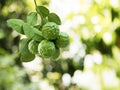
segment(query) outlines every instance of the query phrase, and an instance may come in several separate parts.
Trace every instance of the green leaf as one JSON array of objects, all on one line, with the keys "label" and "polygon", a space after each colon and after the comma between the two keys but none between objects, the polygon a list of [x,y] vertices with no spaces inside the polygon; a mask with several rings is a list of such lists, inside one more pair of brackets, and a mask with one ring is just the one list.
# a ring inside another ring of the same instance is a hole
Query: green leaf
[{"label": "green leaf", "polygon": [[50,13],[48,16],[48,21],[53,22],[54,22],[59,25],[61,25],[61,21],[58,15],[54,13]]},{"label": "green leaf", "polygon": [[111,11],[111,18],[113,22],[114,20],[114,19],[119,17],[119,12],[118,12],[112,8]]},{"label": "green leaf", "polygon": [[33,28],[34,33],[37,34],[42,37],[42,32],[36,28]]},{"label": "green leaf", "polygon": [[33,28],[34,33],[35,33],[33,38],[32,39],[40,42],[44,39],[42,35],[42,32],[35,28]]},{"label": "green leaf", "polygon": [[45,18],[43,18],[42,25],[42,26],[48,22],[49,21]]},{"label": "green leaf", "polygon": [[31,39],[38,41],[40,41],[44,39],[42,36],[42,32],[38,30],[39,29],[32,27],[34,26],[30,26],[30,25],[26,23],[23,25],[23,29],[24,31],[26,36]]},{"label": "green leaf", "polygon": [[28,14],[27,17],[27,23],[28,23],[33,26],[37,23],[37,13],[36,12],[32,12]]},{"label": "green leaf", "polygon": [[49,15],[49,11],[46,7],[42,6],[37,6],[36,9],[38,13],[44,17],[48,16]]},{"label": "green leaf", "polygon": [[35,25],[34,28],[36,28],[40,30],[42,26],[40,25]]},{"label": "green leaf", "polygon": [[32,38],[33,40],[41,42],[44,38],[37,34],[34,34],[36,35]]},{"label": "green leaf", "polygon": [[19,19],[8,19],[7,22],[8,25],[14,30],[21,34],[25,33],[23,31],[22,25],[24,24],[24,21]]},{"label": "green leaf", "polygon": [[35,55],[31,53],[30,52],[27,48],[26,46],[26,49],[21,53],[20,60],[23,62],[28,62],[32,61],[35,57]]},{"label": "green leaf", "polygon": [[21,39],[19,43],[19,52],[20,54],[23,50],[24,52],[25,47],[28,43],[30,40],[31,39],[25,38],[23,39]]},{"label": "green leaf", "polygon": [[33,27],[27,23],[24,23],[23,25],[23,29],[26,36],[31,39],[32,37],[33,39],[34,34]]},{"label": "green leaf", "polygon": [[20,59],[22,62],[27,62],[32,61],[35,57],[35,55],[31,53],[28,49],[28,44],[30,40],[31,39],[26,38],[24,39],[22,39],[19,44],[19,47]]},{"label": "green leaf", "polygon": [[120,26],[116,28],[115,31],[116,35],[120,36]]}]

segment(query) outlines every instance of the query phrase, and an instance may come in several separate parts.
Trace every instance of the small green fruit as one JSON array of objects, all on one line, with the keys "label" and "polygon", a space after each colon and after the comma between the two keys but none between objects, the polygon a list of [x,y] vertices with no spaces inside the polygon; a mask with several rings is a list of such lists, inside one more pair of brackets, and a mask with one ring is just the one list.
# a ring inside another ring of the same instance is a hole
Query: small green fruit
[{"label": "small green fruit", "polygon": [[46,58],[48,58],[52,56],[55,51],[55,46],[53,42],[46,40],[42,40],[38,46],[38,53],[41,57]]},{"label": "small green fruit", "polygon": [[33,54],[37,54],[38,52],[38,45],[39,43],[37,41],[33,40],[31,40],[28,45],[28,47],[29,51]]},{"label": "small green fruit", "polygon": [[51,57],[51,59],[57,59],[60,55],[60,49],[58,48],[56,48],[55,51]]},{"label": "small green fruit", "polygon": [[56,40],[56,46],[61,47],[59,48],[63,48],[69,45],[69,38],[68,34],[64,33],[65,32],[60,32],[60,33]]},{"label": "small green fruit", "polygon": [[43,25],[42,29],[42,33],[43,37],[47,39],[48,40],[52,40],[56,39],[59,34],[59,28],[57,24],[53,22],[48,22],[44,25]]}]

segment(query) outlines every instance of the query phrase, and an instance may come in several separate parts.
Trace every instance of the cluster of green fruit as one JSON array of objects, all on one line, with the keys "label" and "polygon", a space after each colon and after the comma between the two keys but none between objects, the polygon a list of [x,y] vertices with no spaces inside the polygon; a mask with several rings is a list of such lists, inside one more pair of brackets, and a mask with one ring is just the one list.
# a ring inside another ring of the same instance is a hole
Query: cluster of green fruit
[{"label": "cluster of green fruit", "polygon": [[[11,19],[7,20],[7,24],[14,30],[21,34],[26,35],[26,38],[20,40],[19,46],[19,50],[20,56],[21,61],[25,62],[32,61],[35,57],[35,55],[38,55],[43,58],[57,59],[59,57],[60,53],[60,48],[63,48],[69,45],[69,37],[66,33],[62,32],[60,32],[59,27],[59,26],[61,23],[61,22],[58,16],[54,13],[50,13],[48,9],[46,7],[40,6],[36,6],[36,11],[38,12],[32,12],[27,15],[26,22],[22,21],[24,20],[16,19]],[[41,18],[41,22],[40,23],[36,23],[38,22],[38,16],[39,14]]]},{"label": "cluster of green fruit", "polygon": [[34,38],[31,40],[30,41],[28,44],[28,50],[33,54],[37,54],[42,57],[45,58],[49,58],[54,59],[58,58],[58,57],[60,54],[60,49],[58,48],[63,48],[67,46],[69,43],[69,37],[66,33],[62,32],[60,32],[57,24],[53,22],[48,22],[44,25],[43,26],[41,30],[42,34],[42,38],[41,41],[37,41],[37,39],[35,40]]}]

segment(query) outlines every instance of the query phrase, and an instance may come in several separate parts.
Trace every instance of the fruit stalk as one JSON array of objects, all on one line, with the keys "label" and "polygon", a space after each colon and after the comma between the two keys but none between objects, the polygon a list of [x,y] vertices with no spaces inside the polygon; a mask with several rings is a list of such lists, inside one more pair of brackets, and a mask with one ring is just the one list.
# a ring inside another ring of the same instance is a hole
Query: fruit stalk
[{"label": "fruit stalk", "polygon": [[34,0],[35,5],[37,8],[37,5],[36,0]]},{"label": "fruit stalk", "polygon": [[[41,13],[40,11],[39,13],[41,17],[41,27],[44,23],[44,18]],[[35,5],[36,9],[36,11],[38,11],[38,7],[36,1],[37,0],[34,0]]]}]

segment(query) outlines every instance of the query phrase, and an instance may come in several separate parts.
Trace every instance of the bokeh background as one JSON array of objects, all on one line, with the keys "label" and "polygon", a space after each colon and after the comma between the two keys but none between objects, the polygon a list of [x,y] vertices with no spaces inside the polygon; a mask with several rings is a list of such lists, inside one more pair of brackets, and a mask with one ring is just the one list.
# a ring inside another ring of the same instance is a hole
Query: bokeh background
[{"label": "bokeh background", "polygon": [[0,90],[120,90],[120,0],[36,0],[38,5],[42,5],[48,8],[52,12],[56,12],[61,19],[62,23],[60,26],[60,30],[69,34],[70,38],[70,44],[67,48],[61,49],[61,54],[58,59],[53,61],[49,60],[44,60],[38,56],[31,62],[25,63],[21,63],[18,52],[18,47],[19,41],[22,36],[17,33],[7,26],[6,20],[12,18],[16,18],[25,20],[26,16],[29,12],[35,11],[34,0],[0,0]]}]

